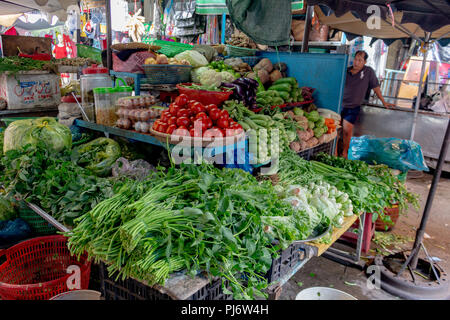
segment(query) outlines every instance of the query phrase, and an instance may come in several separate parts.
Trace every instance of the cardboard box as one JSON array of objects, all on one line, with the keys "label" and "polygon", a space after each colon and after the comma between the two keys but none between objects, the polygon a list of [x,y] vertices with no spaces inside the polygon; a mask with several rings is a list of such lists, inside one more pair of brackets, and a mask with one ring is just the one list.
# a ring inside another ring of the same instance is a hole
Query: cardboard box
[{"label": "cardboard box", "polygon": [[43,71],[28,71],[13,75],[6,73],[6,72],[0,75],[0,97],[5,99],[7,102],[7,110],[29,109],[44,107],[53,107],[60,104],[61,96],[59,82],[59,77],[55,74]]}]

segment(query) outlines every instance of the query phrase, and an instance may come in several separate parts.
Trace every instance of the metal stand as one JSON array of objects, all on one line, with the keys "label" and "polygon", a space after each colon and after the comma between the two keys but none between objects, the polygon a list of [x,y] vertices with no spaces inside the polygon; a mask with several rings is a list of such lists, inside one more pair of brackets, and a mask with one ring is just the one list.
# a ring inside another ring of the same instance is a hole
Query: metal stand
[{"label": "metal stand", "polygon": [[364,230],[366,215],[366,213],[361,215],[361,220],[359,225],[359,229],[356,249],[354,254],[347,252],[331,247],[325,252],[322,256],[326,258],[345,265],[355,267],[362,270],[365,266],[365,262],[361,260],[361,253],[362,243],[364,236]]}]

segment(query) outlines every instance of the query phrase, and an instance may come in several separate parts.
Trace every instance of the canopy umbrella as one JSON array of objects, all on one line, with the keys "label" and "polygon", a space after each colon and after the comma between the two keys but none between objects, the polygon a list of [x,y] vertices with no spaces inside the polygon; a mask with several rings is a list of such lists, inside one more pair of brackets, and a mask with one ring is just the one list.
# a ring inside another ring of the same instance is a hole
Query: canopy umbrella
[{"label": "canopy umbrella", "polygon": [[0,20],[0,25],[7,27],[12,26],[19,17],[24,13],[29,12],[35,10],[39,10],[47,13],[51,15],[56,15],[60,21],[65,21],[67,18],[67,8],[71,5],[78,5],[78,0],[17,0],[13,1],[5,0],[0,0],[1,11]]},{"label": "canopy umbrella", "polygon": [[[308,5],[325,5],[325,13],[322,17],[324,24],[328,17],[329,22],[334,28],[344,31],[349,31],[354,34],[370,36],[384,39],[413,38],[421,42],[424,56],[419,84],[418,97],[420,97],[422,92],[422,80],[425,72],[426,60],[426,52],[432,38],[439,40],[450,37],[450,2],[445,0],[386,0],[308,0]],[[425,229],[436,189],[438,184],[448,148],[450,136],[450,120],[443,141],[441,150],[424,210],[420,226],[417,231],[415,241],[410,254],[399,271],[393,277],[391,272],[383,267],[383,262],[378,261],[377,265],[381,267],[381,276],[386,289],[398,295],[402,294],[405,298],[424,298],[433,294],[439,298],[447,295],[448,284],[442,282],[432,260],[429,256],[423,244]],[[416,284],[413,272],[418,266],[418,255],[422,247],[429,259],[429,263],[433,271],[435,279],[439,282],[439,286],[424,287]],[[407,285],[400,276],[407,266],[413,278],[415,285]],[[416,101],[410,139],[413,140],[420,101],[417,97]],[[378,11],[380,24],[378,29],[369,29],[369,25],[378,19],[369,22],[370,16]],[[330,16],[330,12],[334,12],[334,17]],[[355,16],[359,21],[355,21]]]}]

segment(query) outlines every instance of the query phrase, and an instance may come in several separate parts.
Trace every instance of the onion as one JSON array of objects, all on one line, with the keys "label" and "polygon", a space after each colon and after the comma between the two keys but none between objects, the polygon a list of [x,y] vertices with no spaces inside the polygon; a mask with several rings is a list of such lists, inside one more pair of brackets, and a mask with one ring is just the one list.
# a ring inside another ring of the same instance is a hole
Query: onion
[{"label": "onion", "polygon": [[148,131],[149,133],[150,125],[150,124],[146,122],[141,122],[141,132],[147,133]]},{"label": "onion", "polygon": [[131,121],[128,119],[122,119],[122,125],[124,129],[129,129],[131,126]]}]

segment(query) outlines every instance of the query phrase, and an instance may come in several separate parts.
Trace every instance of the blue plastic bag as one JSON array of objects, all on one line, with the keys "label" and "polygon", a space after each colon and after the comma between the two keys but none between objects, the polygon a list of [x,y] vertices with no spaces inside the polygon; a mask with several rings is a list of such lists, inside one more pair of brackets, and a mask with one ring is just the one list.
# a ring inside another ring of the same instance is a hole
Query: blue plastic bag
[{"label": "blue plastic bag", "polygon": [[422,152],[421,146],[414,141],[395,138],[379,138],[369,135],[358,137],[352,137],[350,144],[348,155],[348,159],[353,160],[362,160],[369,164],[377,163],[386,165],[393,169],[397,169],[403,172],[410,170],[429,171]]},{"label": "blue plastic bag", "polygon": [[23,219],[17,218],[18,219],[4,221],[0,221],[0,244],[4,244],[19,241],[27,238],[31,235],[32,231],[30,227]]}]

